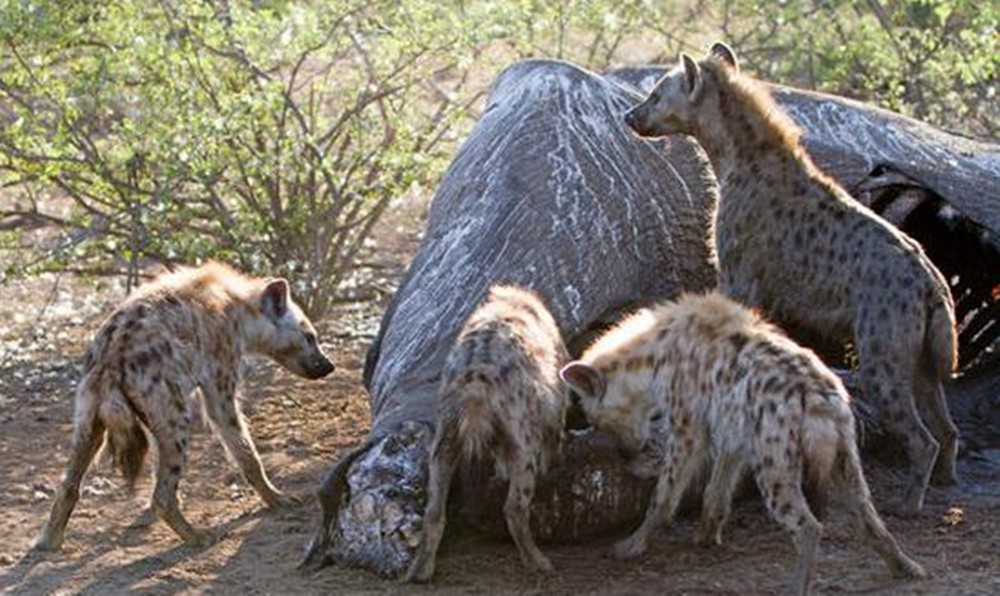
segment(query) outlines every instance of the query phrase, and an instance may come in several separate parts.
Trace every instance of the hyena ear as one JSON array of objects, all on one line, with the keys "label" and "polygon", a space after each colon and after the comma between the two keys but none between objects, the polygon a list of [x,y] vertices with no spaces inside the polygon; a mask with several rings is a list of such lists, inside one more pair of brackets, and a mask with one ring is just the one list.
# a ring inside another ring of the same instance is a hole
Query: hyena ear
[{"label": "hyena ear", "polygon": [[739,72],[739,65],[735,54],[731,47],[720,41],[714,43],[709,52],[709,56],[717,59],[728,65],[734,72]]},{"label": "hyena ear", "polygon": [[696,61],[687,54],[681,53],[681,59],[685,74],[685,83],[688,96],[690,102],[695,103],[700,99],[703,86],[703,82],[701,70]]},{"label": "hyena ear", "polygon": [[261,299],[261,303],[264,313],[269,317],[275,319],[279,319],[284,316],[287,311],[290,298],[290,290],[288,282],[282,278],[269,280],[263,291]]},{"label": "hyena ear", "polygon": [[604,396],[606,389],[605,379],[602,373],[588,364],[578,361],[573,361],[562,368],[559,373],[562,380],[584,400],[595,400],[600,401]]}]

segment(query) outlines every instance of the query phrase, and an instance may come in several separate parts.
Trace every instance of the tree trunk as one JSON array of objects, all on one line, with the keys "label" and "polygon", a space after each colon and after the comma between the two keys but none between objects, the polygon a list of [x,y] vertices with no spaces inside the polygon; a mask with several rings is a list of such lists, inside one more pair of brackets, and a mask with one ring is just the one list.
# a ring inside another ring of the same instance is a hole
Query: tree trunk
[{"label": "tree trunk", "polygon": [[[714,178],[700,147],[684,136],[649,143],[632,136],[621,117],[662,69],[627,69],[600,75],[557,61],[527,61],[508,68],[495,82],[483,115],[451,165],[432,204],[425,238],[388,310],[366,359],[365,382],[371,397],[373,428],[368,443],[332,468],[319,493],[324,516],[303,565],[314,568],[330,561],[363,566],[388,577],[404,571],[418,542],[423,503],[427,451],[432,436],[439,371],[459,327],[493,282],[513,282],[534,289],[545,299],[573,349],[624,312],[687,290],[705,290],[715,284],[714,256],[709,247],[710,212],[718,194]],[[852,102],[791,90],[778,90],[778,98],[806,129],[805,143],[819,164],[850,189],[861,189],[866,181],[899,171],[907,184],[922,183],[980,225],[994,232],[1000,227],[995,190],[1000,177],[995,148],[975,146],[910,120]],[[563,461],[541,482],[532,511],[533,532],[540,541],[577,540],[603,534],[634,522],[642,513],[649,484],[625,474],[611,441],[595,432],[572,433]],[[482,480],[482,470],[467,470],[452,502],[474,526],[501,531],[502,486]],[[961,166],[941,167],[950,158]]]}]

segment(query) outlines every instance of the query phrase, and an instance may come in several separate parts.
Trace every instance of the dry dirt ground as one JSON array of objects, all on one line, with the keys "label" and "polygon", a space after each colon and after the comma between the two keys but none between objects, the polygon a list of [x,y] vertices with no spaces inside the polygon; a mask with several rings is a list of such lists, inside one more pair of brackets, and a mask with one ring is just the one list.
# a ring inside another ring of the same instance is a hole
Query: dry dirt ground
[{"label": "dry dirt ground", "polygon": [[[751,498],[739,503],[720,547],[702,549],[691,546],[692,520],[684,517],[673,529],[659,533],[647,555],[635,564],[614,562],[602,556],[614,537],[596,543],[543,546],[558,570],[549,578],[536,578],[522,571],[512,544],[453,529],[442,548],[436,581],[431,587],[410,587],[358,570],[330,567],[308,575],[295,569],[319,517],[313,493],[328,467],[364,439],[369,425],[367,398],[360,382],[363,356],[385,302],[345,304],[319,325],[324,344],[339,366],[333,375],[321,381],[301,381],[265,362],[251,362],[244,402],[253,435],[275,484],[306,499],[297,509],[269,512],[227,459],[220,444],[203,428],[192,443],[189,469],[181,486],[184,512],[195,525],[224,529],[225,538],[203,550],[186,547],[160,522],[148,528],[129,527],[143,509],[152,486],[148,477],[131,496],[110,469],[99,467],[88,474],[61,551],[44,555],[28,553],[30,542],[44,523],[67,456],[71,434],[72,394],[86,342],[123,290],[116,283],[47,276],[0,285],[0,592],[23,594],[60,593],[183,593],[272,594],[350,593],[521,593],[556,594],[709,593],[763,594],[781,591],[795,558],[792,544]],[[854,529],[836,512],[829,518],[819,560],[818,593],[1000,594],[1000,459],[964,458],[961,487],[931,490],[925,512],[916,519],[886,519],[905,549],[935,575],[928,581],[893,581],[875,554],[856,539]],[[419,227],[405,220],[403,229],[382,226],[392,234],[404,234],[383,269],[391,287],[417,244]],[[885,501],[884,470],[870,469],[878,501]]]}]

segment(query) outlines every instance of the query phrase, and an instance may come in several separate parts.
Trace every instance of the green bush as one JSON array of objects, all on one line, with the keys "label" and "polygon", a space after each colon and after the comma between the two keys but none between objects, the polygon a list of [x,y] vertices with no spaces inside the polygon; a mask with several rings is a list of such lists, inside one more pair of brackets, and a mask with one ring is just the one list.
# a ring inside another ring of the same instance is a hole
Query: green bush
[{"label": "green bush", "polygon": [[[996,138],[997,3],[962,0],[906,0],[897,2],[702,0],[675,3],[591,0],[442,3],[432,0],[341,0],[322,2],[195,0],[83,2],[0,0],[0,185],[14,189],[15,213],[61,227],[61,241],[32,261],[8,265],[8,273],[89,263],[127,262],[133,275],[142,258],[185,263],[213,255],[254,271],[290,274],[311,315],[322,315],[338,295],[374,225],[393,198],[433,188],[456,144],[474,120],[477,103],[499,70],[520,57],[559,57],[594,68],[653,60],[674,61],[679,50],[699,54],[716,38],[726,39],[738,50],[748,71],[773,80],[864,99],[963,133]],[[51,194],[71,199],[72,209],[56,212],[44,207]],[[17,240],[4,233],[0,246]]]},{"label": "green bush", "polygon": [[435,8],[435,2],[329,2],[320,7],[286,4],[275,9],[238,3],[180,2],[125,1],[110,3],[5,3],[0,28],[5,59],[0,72],[0,101],[7,124],[0,130],[3,182],[60,190],[74,200],[73,216],[61,223],[78,232],[68,237],[73,250],[54,250],[40,266],[59,265],[93,253],[132,261],[145,256],[169,262],[217,256],[251,269],[293,273],[309,310],[317,316],[325,311],[389,200],[441,171],[441,141],[467,106],[455,97],[466,40],[452,13]]},{"label": "green bush", "polygon": [[899,0],[894,2],[833,0],[762,2],[754,0],[712,0],[697,3],[698,8],[676,20],[665,39],[674,48],[703,51],[687,42],[698,38],[704,46],[718,36],[734,46],[748,70],[759,76],[787,84],[824,91],[870,102],[962,134],[995,140],[998,133],[997,80],[1000,3],[971,0]]}]

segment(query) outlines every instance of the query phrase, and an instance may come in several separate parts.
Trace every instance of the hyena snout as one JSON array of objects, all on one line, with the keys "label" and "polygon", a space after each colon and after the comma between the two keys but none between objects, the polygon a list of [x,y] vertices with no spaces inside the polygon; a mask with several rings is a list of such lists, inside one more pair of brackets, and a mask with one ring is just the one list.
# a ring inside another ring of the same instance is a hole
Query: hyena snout
[{"label": "hyena snout", "polygon": [[318,379],[329,375],[336,367],[314,341],[310,341],[308,346],[295,346],[271,353],[272,357],[282,366],[297,376],[312,380]]},{"label": "hyena snout", "polygon": [[641,479],[652,479],[659,476],[664,462],[664,456],[663,451],[651,442],[647,442],[640,450],[629,457],[625,459],[627,471],[636,478]]},{"label": "hyena snout", "polygon": [[622,460],[628,464],[641,457],[644,450],[644,444],[638,441],[619,437],[616,443],[619,456]]},{"label": "hyena snout", "polygon": [[311,380],[319,379],[328,375],[334,371],[335,367],[332,361],[322,352],[317,350],[316,352],[308,355],[300,360],[301,376]]},{"label": "hyena snout", "polygon": [[624,118],[626,124],[639,136],[646,136],[650,135],[652,131],[648,129],[647,123],[647,119],[643,113],[643,106],[641,105],[633,108],[628,112],[626,114]]}]

